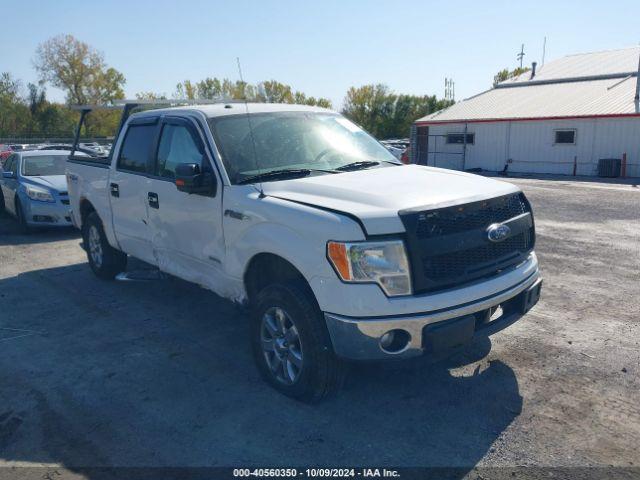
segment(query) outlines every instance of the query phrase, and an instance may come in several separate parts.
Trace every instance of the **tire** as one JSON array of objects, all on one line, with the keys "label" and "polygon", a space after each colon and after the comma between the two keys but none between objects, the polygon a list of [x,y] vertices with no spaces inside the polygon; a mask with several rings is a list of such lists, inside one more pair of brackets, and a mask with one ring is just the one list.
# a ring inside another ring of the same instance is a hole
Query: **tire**
[{"label": "tire", "polygon": [[4,214],[6,209],[5,204],[5,202],[3,194],[1,188],[0,189],[0,215]]},{"label": "tire", "polygon": [[[258,369],[265,380],[274,388],[285,395],[307,403],[316,403],[334,394],[341,388],[345,375],[345,364],[335,356],[324,320],[315,300],[309,292],[292,283],[269,285],[259,292],[252,305],[251,314],[251,340],[253,353]],[[280,328],[280,322],[284,317],[284,328]]]},{"label": "tire", "polygon": [[111,246],[106,237],[101,220],[96,212],[91,212],[82,224],[82,234],[84,246],[86,251],[89,264],[95,275],[102,279],[109,280],[113,280],[117,274],[125,270],[127,262],[127,255]]},{"label": "tire", "polygon": [[29,234],[34,230],[28,224],[19,198],[16,197],[15,202],[16,218],[19,225],[19,229],[22,234]]}]

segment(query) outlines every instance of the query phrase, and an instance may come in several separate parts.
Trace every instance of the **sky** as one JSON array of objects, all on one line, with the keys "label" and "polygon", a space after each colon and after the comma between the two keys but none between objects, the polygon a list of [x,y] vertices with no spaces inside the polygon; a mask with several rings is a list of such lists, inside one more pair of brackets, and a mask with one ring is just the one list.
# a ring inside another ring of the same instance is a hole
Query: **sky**
[{"label": "sky", "polygon": [[[543,41],[546,35],[546,62],[569,54],[626,47],[640,44],[640,1],[471,1],[439,2],[403,0],[384,1],[284,0],[189,1],[143,0],[114,1],[60,0],[52,1],[0,0],[3,21],[0,30],[0,72],[9,71],[25,85],[38,79],[33,63],[35,50],[40,43],[57,34],[71,34],[102,52],[108,65],[122,72],[126,78],[125,92],[128,99],[145,90],[172,96],[177,83],[186,79],[195,81],[211,76],[238,79],[236,57],[240,57],[244,79],[252,84],[273,78],[315,97],[327,97],[338,110],[349,87],[382,82],[398,93],[444,96],[444,77],[453,78],[457,101],[488,89],[497,70],[518,67],[516,55],[525,44],[524,63],[541,62]],[[64,93],[50,86],[46,90],[50,100],[64,101]]]}]

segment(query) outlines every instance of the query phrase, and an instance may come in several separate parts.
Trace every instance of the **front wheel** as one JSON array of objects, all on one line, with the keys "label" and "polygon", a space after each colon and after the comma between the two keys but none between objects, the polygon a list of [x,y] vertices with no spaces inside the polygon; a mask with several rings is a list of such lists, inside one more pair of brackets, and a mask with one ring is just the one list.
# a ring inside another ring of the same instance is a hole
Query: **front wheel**
[{"label": "front wheel", "polygon": [[265,287],[257,296],[253,303],[251,323],[252,348],[259,371],[268,383],[283,394],[308,403],[315,403],[338,391],[342,385],[345,373],[345,364],[335,356],[323,317],[310,293],[296,284],[289,284],[275,284]]},{"label": "front wheel", "polygon": [[28,234],[32,232],[32,229],[27,222],[26,214],[23,209],[20,200],[16,197],[15,203],[15,207],[16,215],[19,226],[20,232],[23,234]]},{"label": "front wheel", "polygon": [[87,255],[89,264],[93,272],[99,277],[103,279],[111,280],[119,273],[125,270],[127,261],[127,257],[125,253],[113,248],[108,242],[100,219],[96,212],[92,212],[87,217],[83,223],[82,227],[83,241]]}]

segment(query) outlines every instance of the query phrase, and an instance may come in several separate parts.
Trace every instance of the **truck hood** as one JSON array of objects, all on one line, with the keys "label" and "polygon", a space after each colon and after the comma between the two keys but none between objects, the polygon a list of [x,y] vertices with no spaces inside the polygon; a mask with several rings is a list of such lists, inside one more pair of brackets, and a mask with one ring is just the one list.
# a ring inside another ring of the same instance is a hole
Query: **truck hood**
[{"label": "truck hood", "polygon": [[34,185],[41,186],[54,190],[58,192],[66,192],[67,188],[66,175],[52,175],[50,176],[32,176],[22,177],[25,183],[29,183]]},{"label": "truck hood", "polygon": [[330,174],[283,181],[263,183],[263,190],[266,195],[354,215],[362,222],[367,234],[374,235],[404,232],[404,227],[397,213],[402,209],[422,209],[426,210],[483,200],[519,191],[517,187],[508,183],[476,175],[456,171],[416,165],[403,166],[362,170],[338,174]]}]

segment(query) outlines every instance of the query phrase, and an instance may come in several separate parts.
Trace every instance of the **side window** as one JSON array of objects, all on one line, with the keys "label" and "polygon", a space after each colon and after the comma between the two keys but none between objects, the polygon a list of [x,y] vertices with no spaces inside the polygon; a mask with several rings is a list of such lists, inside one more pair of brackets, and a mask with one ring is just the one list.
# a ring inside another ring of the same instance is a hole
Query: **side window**
[{"label": "side window", "polygon": [[151,146],[154,140],[156,125],[132,125],[128,127],[118,159],[117,164],[117,168],[123,170],[140,173],[148,173],[147,163],[149,158]]},{"label": "side window", "polygon": [[576,142],[576,129],[567,129],[565,130],[554,130],[554,144],[565,144],[574,145]]},{"label": "side window", "polygon": [[18,155],[13,154],[9,159],[10,164],[7,170],[12,172],[17,175],[18,171],[19,162],[19,158]]},{"label": "side window", "polygon": [[158,148],[157,163],[157,170],[156,174],[165,178],[175,178],[175,169],[178,164],[183,163],[194,163],[200,165],[202,161],[203,149],[200,139],[195,134],[192,130],[183,125],[175,124],[165,124],[163,128]]},{"label": "side window", "polygon": [[12,171],[12,166],[16,156],[14,155],[10,155],[5,162],[3,169],[4,171],[8,172]]},{"label": "side window", "polygon": [[446,144],[474,144],[475,140],[475,133],[466,133],[466,143],[465,140],[465,133],[448,133],[446,136]]}]

